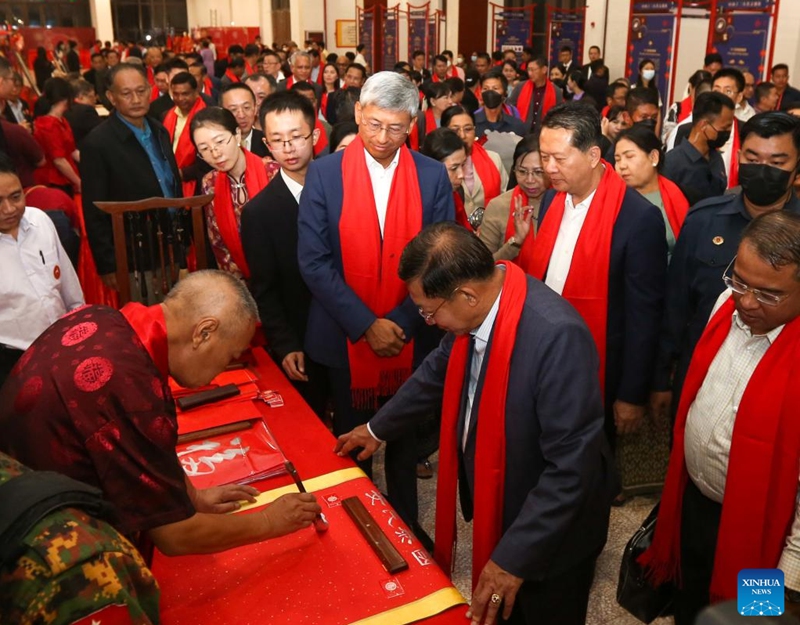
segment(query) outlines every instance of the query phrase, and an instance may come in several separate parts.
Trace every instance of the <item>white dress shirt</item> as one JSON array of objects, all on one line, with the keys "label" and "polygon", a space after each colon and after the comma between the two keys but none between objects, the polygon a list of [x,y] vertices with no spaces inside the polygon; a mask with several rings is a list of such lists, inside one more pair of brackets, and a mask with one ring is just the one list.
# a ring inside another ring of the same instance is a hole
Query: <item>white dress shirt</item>
[{"label": "white dress shirt", "polygon": [[573,198],[571,194],[567,194],[565,202],[565,209],[547,271],[545,283],[560,295],[563,291],[569,272],[575,248],[588,211],[595,194],[596,189],[577,205],[573,205]]},{"label": "white dress shirt", "polygon": [[298,203],[299,204],[300,197],[303,190],[303,185],[300,184],[287,175],[283,169],[281,169],[280,174],[283,180],[287,186],[290,192]]},{"label": "white dress shirt", "polygon": [[241,143],[242,147],[243,147],[249,151],[251,151],[251,143],[253,135],[253,127],[250,131],[245,137],[242,137]]},{"label": "white dress shirt", "polygon": [[481,325],[470,333],[474,339],[474,349],[470,367],[470,375],[468,387],[467,403],[465,411],[465,420],[462,441],[462,450],[466,445],[470,424],[475,395],[487,347],[499,309],[500,298],[502,294],[502,289],[494,302],[492,307]]},{"label": "white dress shirt", "polygon": [[371,183],[381,234],[383,238],[385,221],[389,197],[394,176],[399,161],[400,149],[396,152],[388,167],[385,167],[371,156],[365,148],[364,152]]},{"label": "white dress shirt", "polygon": [[[734,312],[730,331],[708,370],[705,380],[689,410],[685,430],[685,460],[688,474],[701,492],[707,497],[719,503],[723,502],[734,425],[739,405],[748,383],[763,356],[781,333],[784,326],[780,326],[765,335],[753,335],[748,327],[739,317],[738,313]],[[785,575],[785,586],[796,590],[800,588],[800,499],[799,495],[794,521],[778,565]],[[731,296],[729,288],[718,299],[712,314]]]},{"label": "white dress shirt", "polygon": [[67,312],[84,304],[83,293],[71,262],[60,244],[54,224],[44,212],[36,208],[26,207],[21,221],[16,239],[8,234],[0,234],[0,322],[0,344],[22,350],[27,349],[34,340],[55,321]]}]

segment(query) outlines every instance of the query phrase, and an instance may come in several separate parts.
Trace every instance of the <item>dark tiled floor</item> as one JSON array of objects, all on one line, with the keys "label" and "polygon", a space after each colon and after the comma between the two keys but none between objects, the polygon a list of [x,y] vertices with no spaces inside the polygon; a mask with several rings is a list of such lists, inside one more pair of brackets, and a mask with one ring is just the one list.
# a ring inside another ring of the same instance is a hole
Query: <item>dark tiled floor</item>
[{"label": "dark tiled floor", "polygon": [[[625,611],[616,603],[616,591],[621,555],[625,545],[655,504],[656,497],[637,497],[630,500],[622,507],[612,508],[609,534],[606,546],[598,561],[595,579],[590,598],[587,625],[636,625],[641,623]],[[433,538],[434,532],[435,502],[435,478],[427,480],[418,480],[420,508],[420,524]],[[460,539],[457,554],[456,573],[453,582],[466,598],[470,597],[469,561],[471,556],[470,541]],[[375,482],[383,488],[383,451],[379,451],[375,459]],[[459,518],[459,536],[469,535],[469,527]],[[672,624],[672,617],[654,620],[655,625]],[[434,467],[437,468],[437,458],[435,454],[430,459]]]}]

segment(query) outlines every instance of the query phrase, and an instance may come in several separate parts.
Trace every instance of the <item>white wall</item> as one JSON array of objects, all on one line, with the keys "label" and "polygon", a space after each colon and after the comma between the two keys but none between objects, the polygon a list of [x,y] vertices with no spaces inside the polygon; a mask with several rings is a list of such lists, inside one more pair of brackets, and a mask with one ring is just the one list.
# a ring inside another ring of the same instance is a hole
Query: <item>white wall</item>
[{"label": "white wall", "polygon": [[250,2],[244,2],[240,0],[187,0],[187,8],[189,27],[202,26],[215,26],[222,27],[231,25],[249,27],[261,27],[261,3],[265,4],[268,11],[271,6],[270,0],[262,0]]},{"label": "white wall", "polygon": [[114,41],[113,19],[112,14],[110,0],[91,0],[90,5],[92,24],[95,29],[97,39],[104,41]]},{"label": "white wall", "polygon": [[796,88],[800,81],[800,0],[781,0],[779,9],[777,33],[773,59],[773,64],[784,62],[790,66],[790,81]]},{"label": "white wall", "polygon": [[678,43],[678,55],[675,65],[675,87],[672,100],[676,101],[681,100],[684,96],[689,77],[698,69],[702,69],[707,44],[709,24],[710,20],[704,17],[682,17],[681,23],[680,37]]},{"label": "white wall", "polygon": [[[609,67],[609,75],[611,80],[623,76],[625,72],[630,11],[630,0],[605,0],[607,9],[607,19],[605,24],[602,14],[593,14],[593,19],[589,19],[589,13],[587,9],[587,29],[591,30],[593,39],[597,37],[605,37],[601,48],[606,66]],[[591,28],[591,21],[595,21],[595,28]],[[588,46],[584,46],[585,51],[588,56]]]}]

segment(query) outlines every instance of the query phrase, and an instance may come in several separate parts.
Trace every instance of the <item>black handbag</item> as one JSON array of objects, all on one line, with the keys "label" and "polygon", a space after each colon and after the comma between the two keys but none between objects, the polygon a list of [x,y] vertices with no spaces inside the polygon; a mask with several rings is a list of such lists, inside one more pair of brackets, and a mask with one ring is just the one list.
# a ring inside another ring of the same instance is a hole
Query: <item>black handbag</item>
[{"label": "black handbag", "polygon": [[658,587],[653,587],[645,575],[644,569],[636,560],[648,549],[652,542],[658,514],[659,505],[657,504],[628,542],[622,556],[617,593],[617,602],[640,621],[648,624],[658,617],[671,615],[674,590],[674,586],[671,582],[663,584]]}]

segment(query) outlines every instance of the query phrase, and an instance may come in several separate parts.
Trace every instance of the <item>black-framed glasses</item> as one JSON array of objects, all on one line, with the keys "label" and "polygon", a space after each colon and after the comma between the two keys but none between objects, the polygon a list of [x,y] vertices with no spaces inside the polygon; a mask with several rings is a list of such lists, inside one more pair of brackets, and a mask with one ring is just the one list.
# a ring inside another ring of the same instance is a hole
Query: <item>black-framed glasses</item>
[{"label": "black-framed glasses", "polygon": [[422,307],[418,307],[418,311],[421,317],[422,317],[426,324],[431,325],[435,323],[434,317],[439,311],[447,302],[451,300],[453,296],[457,293],[460,287],[456,287],[447,298],[444,299],[433,311],[429,313],[425,313]]},{"label": "black-framed glasses", "polygon": [[734,276],[728,275],[736,258],[736,255],[726,268],[722,277],[724,284],[734,292],[740,295],[744,295],[748,292],[752,294],[759,303],[770,306],[776,306],[789,297],[789,294],[778,295],[750,287]]},{"label": "black-framed glasses", "polygon": [[274,140],[268,140],[267,144],[273,151],[277,150],[288,151],[289,147],[296,149],[301,149],[305,147],[308,141],[313,134],[313,129],[312,132],[305,136],[299,136],[293,137],[287,140],[278,139]]},{"label": "black-framed glasses", "polygon": [[218,140],[209,145],[198,146],[197,150],[198,154],[201,158],[205,158],[206,156],[215,152],[220,153],[231,141],[234,135],[230,134],[227,140],[223,139]]}]

